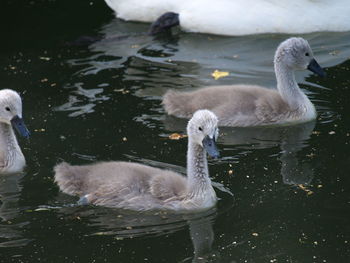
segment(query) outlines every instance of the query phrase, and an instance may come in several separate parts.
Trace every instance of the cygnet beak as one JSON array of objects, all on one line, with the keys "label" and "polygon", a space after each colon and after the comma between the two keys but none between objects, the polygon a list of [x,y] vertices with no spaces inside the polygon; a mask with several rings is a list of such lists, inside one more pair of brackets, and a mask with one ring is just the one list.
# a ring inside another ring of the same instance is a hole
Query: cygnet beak
[{"label": "cygnet beak", "polygon": [[220,157],[220,155],[215,143],[215,139],[214,138],[210,138],[207,134],[203,140],[202,142],[203,146],[209,155],[210,156],[215,159]]},{"label": "cygnet beak", "polygon": [[17,131],[20,135],[26,138],[28,138],[30,135],[30,133],[25,124],[22,118],[21,118],[17,115],[11,119],[11,123],[12,125]]},{"label": "cygnet beak", "polygon": [[325,78],[326,74],[325,72],[317,62],[315,59],[312,59],[307,68],[309,70],[318,75]]}]

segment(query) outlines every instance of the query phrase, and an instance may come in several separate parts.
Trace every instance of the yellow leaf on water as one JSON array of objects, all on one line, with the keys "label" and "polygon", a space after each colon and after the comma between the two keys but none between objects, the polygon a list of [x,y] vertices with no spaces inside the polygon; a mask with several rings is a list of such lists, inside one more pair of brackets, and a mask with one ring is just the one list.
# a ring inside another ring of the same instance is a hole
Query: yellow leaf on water
[{"label": "yellow leaf on water", "polygon": [[307,189],[304,185],[300,184],[298,184],[298,187],[303,190],[306,191]]},{"label": "yellow leaf on water", "polygon": [[170,135],[169,134],[169,139],[173,140],[177,140],[187,137],[187,135],[175,133],[174,133]]},{"label": "yellow leaf on water", "polygon": [[216,80],[220,78],[225,77],[229,75],[229,72],[219,71],[220,70],[216,70],[211,74],[214,79]]},{"label": "yellow leaf on water", "polygon": [[39,59],[43,60],[48,61],[52,58],[48,57],[39,57]]},{"label": "yellow leaf on water", "polygon": [[298,187],[304,191],[305,191],[307,195],[312,195],[314,192],[308,189],[308,188],[301,184],[299,184]]},{"label": "yellow leaf on water", "polygon": [[129,90],[121,89],[114,89],[115,92],[121,92],[123,94],[127,94],[131,92]]}]

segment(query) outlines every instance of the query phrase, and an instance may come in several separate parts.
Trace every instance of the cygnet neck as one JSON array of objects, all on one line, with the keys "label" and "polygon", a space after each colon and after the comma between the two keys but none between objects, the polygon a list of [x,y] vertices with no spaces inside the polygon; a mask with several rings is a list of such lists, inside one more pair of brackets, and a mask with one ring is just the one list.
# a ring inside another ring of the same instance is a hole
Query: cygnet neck
[{"label": "cygnet neck", "polygon": [[277,81],[277,88],[283,100],[288,104],[292,111],[297,110],[301,108],[310,102],[306,95],[301,91],[295,79],[294,69],[291,68],[284,63],[279,60],[275,60],[274,65],[275,72]]},{"label": "cygnet neck", "polygon": [[202,146],[195,143],[189,138],[188,144],[187,163],[187,168],[188,184],[189,186],[188,191],[191,196],[199,196],[207,191],[212,188],[211,183],[209,176],[206,152]]},{"label": "cygnet neck", "polygon": [[12,126],[6,123],[1,122],[0,125],[0,149],[2,157],[7,164],[8,165],[12,164],[13,162],[16,158],[16,154],[19,152],[21,153],[16,137],[13,130]]}]

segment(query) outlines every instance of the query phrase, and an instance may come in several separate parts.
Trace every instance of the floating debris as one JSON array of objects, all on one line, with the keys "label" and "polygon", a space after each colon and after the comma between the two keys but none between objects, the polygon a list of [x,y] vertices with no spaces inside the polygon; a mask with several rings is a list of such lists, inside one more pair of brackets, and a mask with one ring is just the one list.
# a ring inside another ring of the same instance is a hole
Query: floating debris
[{"label": "floating debris", "polygon": [[38,58],[41,60],[49,61],[52,59],[49,57],[44,57],[42,56]]},{"label": "floating debris", "polygon": [[328,53],[331,54],[329,55],[335,56],[339,54],[341,52],[339,50],[335,50]]},{"label": "floating debris", "polygon": [[312,195],[314,192],[308,189],[303,185],[301,184],[296,185],[301,189],[307,193],[307,195]]},{"label": "floating debris", "polygon": [[188,136],[184,134],[174,133],[170,135],[169,134],[169,139],[172,140],[177,140],[188,137]]},{"label": "floating debris", "polygon": [[48,211],[51,209],[47,208],[38,208],[33,211]]},{"label": "floating debris", "polygon": [[131,92],[130,91],[125,89],[114,89],[115,92],[119,92],[123,94],[127,94]]},{"label": "floating debris", "polygon": [[220,78],[225,77],[229,75],[229,72],[219,71],[220,70],[216,70],[210,75],[216,80],[218,80]]},{"label": "floating debris", "polygon": [[306,157],[312,158],[316,156],[316,154],[314,153],[309,153],[311,154],[306,154]]}]

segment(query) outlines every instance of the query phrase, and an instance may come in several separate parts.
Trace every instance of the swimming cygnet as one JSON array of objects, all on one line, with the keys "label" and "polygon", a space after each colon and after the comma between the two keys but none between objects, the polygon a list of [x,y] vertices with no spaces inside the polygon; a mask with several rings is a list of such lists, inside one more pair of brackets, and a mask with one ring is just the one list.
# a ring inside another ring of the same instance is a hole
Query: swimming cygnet
[{"label": "swimming cygnet", "polygon": [[23,121],[22,116],[22,102],[20,97],[18,93],[12,90],[8,89],[0,90],[0,173],[11,173],[20,172],[24,168],[25,164],[25,159],[23,154],[19,146],[15,135],[13,130],[13,126],[17,130],[20,135],[27,138],[30,134]]},{"label": "swimming cygnet", "polygon": [[274,67],[277,80],[277,90],[254,85],[239,85],[213,86],[204,88],[190,92],[178,92],[170,90],[163,96],[163,104],[167,114],[182,118],[190,118],[194,112],[200,109],[208,109],[214,112],[218,118],[220,126],[234,126],[238,127],[279,124],[283,124],[307,122],[316,118],[316,111],[314,106],[308,98],[300,89],[295,79],[294,71],[307,69],[321,76],[325,76],[324,72],[315,59],[312,51],[306,39],[293,37],[286,40],[279,45],[276,51],[274,59]]},{"label": "swimming cygnet", "polygon": [[156,168],[136,163],[126,162],[102,162],[90,165],[72,166],[65,162],[59,164],[54,168],[55,174],[55,180],[63,192],[81,197],[80,204],[91,204],[142,211],[147,210],[162,209],[183,212],[209,209],[216,204],[217,198],[209,177],[206,152],[214,158],[219,156],[215,143],[218,135],[217,118],[210,110],[198,110],[187,124],[188,141],[187,164],[187,177],[171,171]]}]

